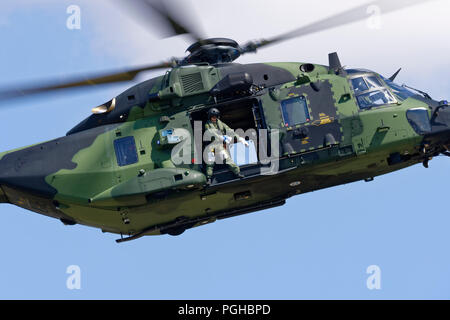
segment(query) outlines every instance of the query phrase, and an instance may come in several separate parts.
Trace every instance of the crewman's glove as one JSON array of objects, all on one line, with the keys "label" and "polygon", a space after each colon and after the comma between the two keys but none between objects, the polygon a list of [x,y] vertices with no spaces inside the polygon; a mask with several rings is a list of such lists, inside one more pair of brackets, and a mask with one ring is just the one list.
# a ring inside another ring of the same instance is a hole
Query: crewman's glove
[{"label": "crewman's glove", "polygon": [[243,138],[241,137],[237,140],[242,143],[247,147],[249,147],[249,143]]},{"label": "crewman's glove", "polygon": [[232,140],[231,137],[230,137],[226,135],[225,134],[222,138],[224,143],[229,144],[230,144]]}]

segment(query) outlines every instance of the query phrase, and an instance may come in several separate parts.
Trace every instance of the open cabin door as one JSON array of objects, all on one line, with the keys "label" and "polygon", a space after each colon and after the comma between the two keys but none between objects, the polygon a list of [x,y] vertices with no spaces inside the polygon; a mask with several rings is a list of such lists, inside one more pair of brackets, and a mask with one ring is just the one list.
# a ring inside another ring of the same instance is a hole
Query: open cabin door
[{"label": "open cabin door", "polygon": [[[248,142],[249,146],[245,148],[244,144],[234,139],[227,147],[228,154],[236,165],[240,167],[241,173],[247,178],[253,177],[260,174],[259,151],[258,152],[259,130],[264,128],[264,122],[261,116],[261,110],[259,100],[255,98],[244,98],[220,103],[197,110],[190,113],[190,117],[193,127],[195,122],[202,123],[203,132],[204,134],[204,125],[207,120],[207,112],[209,108],[213,107],[219,110],[221,114],[220,120],[228,126]],[[214,172],[212,178],[212,185],[219,185],[239,180],[230,170],[226,164],[215,163],[214,168]],[[204,142],[201,149],[197,152],[202,155],[209,142]],[[207,168],[203,163],[203,172]]]}]

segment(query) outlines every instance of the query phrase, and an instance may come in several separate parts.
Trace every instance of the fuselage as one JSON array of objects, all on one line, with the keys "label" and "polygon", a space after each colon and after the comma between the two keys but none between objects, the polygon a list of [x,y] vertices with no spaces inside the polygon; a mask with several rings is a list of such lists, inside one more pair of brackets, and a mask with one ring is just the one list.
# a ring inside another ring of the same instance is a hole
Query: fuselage
[{"label": "fuselage", "polygon": [[[81,224],[99,228],[103,231],[130,235],[177,234],[189,228],[224,218],[281,205],[291,196],[360,180],[366,180],[422,162],[443,151],[450,145],[450,107],[403,89],[376,73],[364,70],[348,70],[337,73],[324,66],[299,63],[269,63],[245,65],[235,64],[194,66],[175,68],[165,75],[139,84],[113,99],[62,137],[55,140],[0,154],[0,169],[1,201],[62,220],[66,224]],[[207,110],[214,106],[222,111],[222,120],[235,130],[241,129],[256,146],[257,161],[241,165],[245,180],[235,179],[227,169],[217,165],[213,185],[205,186],[203,151],[204,145],[202,128]],[[174,148],[191,141],[185,163],[174,161]],[[192,142],[200,140],[200,148]]]}]

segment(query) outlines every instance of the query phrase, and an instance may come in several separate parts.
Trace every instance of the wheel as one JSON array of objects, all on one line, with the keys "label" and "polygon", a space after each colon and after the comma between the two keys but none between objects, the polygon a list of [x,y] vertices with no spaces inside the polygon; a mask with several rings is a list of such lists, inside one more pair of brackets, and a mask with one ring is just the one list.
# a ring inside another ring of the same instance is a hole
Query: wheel
[{"label": "wheel", "polygon": [[186,228],[179,227],[181,228],[174,228],[167,231],[165,232],[168,234],[172,236],[178,236],[182,234],[186,231]]}]

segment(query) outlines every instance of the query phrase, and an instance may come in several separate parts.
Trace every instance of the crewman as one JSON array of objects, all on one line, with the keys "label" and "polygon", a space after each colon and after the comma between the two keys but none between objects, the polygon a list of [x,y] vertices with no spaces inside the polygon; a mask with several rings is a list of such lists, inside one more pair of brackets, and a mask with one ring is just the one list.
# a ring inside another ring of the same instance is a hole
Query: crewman
[{"label": "crewman", "polygon": [[219,119],[220,117],[220,111],[214,107],[208,110],[208,120],[205,125],[205,132],[208,131],[214,138],[214,143],[209,146],[208,155],[208,159],[206,167],[207,184],[211,184],[211,180],[215,163],[216,156],[221,156],[224,162],[237,177],[242,178],[246,177],[240,172],[240,168],[233,161],[228,151],[227,146],[236,138],[247,147],[249,147],[248,141],[236,134],[232,129]]}]

